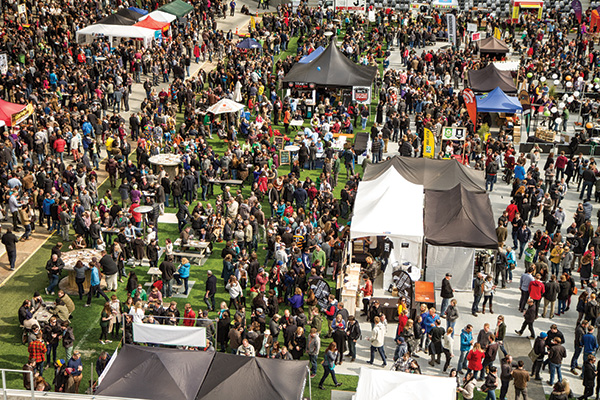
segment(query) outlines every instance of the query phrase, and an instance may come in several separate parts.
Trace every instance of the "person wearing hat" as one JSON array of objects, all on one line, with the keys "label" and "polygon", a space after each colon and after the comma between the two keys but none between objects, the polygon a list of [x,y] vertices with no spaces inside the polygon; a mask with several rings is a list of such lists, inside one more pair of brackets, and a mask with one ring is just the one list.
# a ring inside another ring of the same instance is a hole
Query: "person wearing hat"
[{"label": "person wearing hat", "polygon": [[530,357],[533,362],[532,374],[535,380],[541,381],[540,372],[543,364],[543,360],[546,353],[546,340],[548,336],[546,332],[541,332],[534,342],[533,349],[532,348],[533,353],[530,353]]}]

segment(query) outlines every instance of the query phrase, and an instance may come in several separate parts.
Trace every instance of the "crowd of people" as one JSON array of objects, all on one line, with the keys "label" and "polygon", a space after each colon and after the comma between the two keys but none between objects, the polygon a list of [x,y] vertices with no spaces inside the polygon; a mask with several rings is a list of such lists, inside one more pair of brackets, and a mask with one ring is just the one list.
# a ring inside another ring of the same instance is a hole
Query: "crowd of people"
[{"label": "crowd of people", "polygon": [[[564,318],[575,295],[578,314],[570,372],[583,377],[584,399],[599,393],[595,353],[598,347],[597,253],[600,231],[592,226],[592,197],[600,199],[599,173],[595,161],[577,151],[590,132],[574,136],[569,154],[548,155],[542,168],[540,147],[526,154],[517,152],[509,139],[510,129],[503,126],[495,139],[478,134],[481,125],[492,122],[483,113],[474,125],[465,107],[461,90],[469,86],[468,71],[485,67],[492,58],[474,58],[476,47],[467,37],[467,15],[457,17],[458,45],[436,50],[428,45],[444,33],[445,18],[378,11],[374,23],[359,14],[344,16],[302,4],[294,11],[282,4],[259,20],[249,34],[261,42],[262,51],[238,51],[232,31],[218,30],[217,19],[235,14],[235,2],[194,1],[195,12],[172,23],[168,39],[148,50],[131,41],[122,41],[113,49],[104,37],[84,45],[72,40],[75,31],[118,8],[115,3],[55,2],[51,5],[26,3],[28,14],[38,19],[25,27],[16,7],[5,3],[2,47],[8,58],[8,72],[0,76],[1,98],[34,106],[35,119],[4,131],[0,146],[1,192],[4,214],[13,223],[1,237],[14,271],[20,241],[32,240],[31,232],[43,230],[62,236],[45,267],[48,277],[45,302],[39,293],[24,301],[18,313],[29,355],[23,370],[33,372],[35,389],[78,393],[84,370],[72,326],[75,302],[58,286],[64,270],[63,250],[95,248],[101,256],[74,266],[79,300],[85,308],[101,296],[104,302],[99,317],[100,343],[133,343],[132,323],[195,326],[207,328],[207,347],[240,355],[292,360],[309,358],[311,378],[316,376],[322,358],[321,390],[329,376],[339,387],[334,366],[357,360],[357,342],[367,338],[372,365],[377,354],[388,367],[385,342],[388,329],[396,329],[392,370],[421,374],[420,357],[427,353],[431,368],[444,362],[441,372],[457,378],[457,393],[470,400],[478,389],[494,400],[496,388],[504,400],[512,380],[517,397],[527,398],[528,379],[541,380],[541,371],[548,365],[553,400],[570,398],[570,383],[562,376],[561,365],[566,358],[565,338],[555,324],[536,334],[534,325],[539,318]],[[369,239],[370,256],[362,267],[363,315],[351,315],[334,294],[322,299],[315,291],[317,281],[336,278],[344,266],[343,251],[360,176],[355,169],[358,158],[350,144],[337,149],[333,134],[369,131],[371,142],[369,162],[379,163],[397,142],[400,156],[421,157],[425,128],[435,133],[440,158],[460,155],[466,164],[486,171],[486,186],[491,192],[502,167],[512,187],[510,204],[497,222],[499,249],[493,260],[493,271],[479,271],[473,281],[472,315],[493,314],[494,293],[511,284],[521,265],[519,310],[524,316],[518,335],[528,330],[533,343],[531,373],[520,359],[516,364],[504,346],[507,328],[502,314],[494,327],[484,323],[476,338],[470,323],[460,330],[457,365],[454,341],[460,310],[448,274],[442,282],[441,307],[412,311],[399,299],[396,328],[373,297],[373,282],[388,261],[384,238]],[[542,116],[554,130],[566,130],[569,114],[580,109],[583,125],[598,116],[598,102],[578,97],[598,75],[597,52],[582,28],[575,36],[568,33],[576,20],[550,9],[555,21],[543,22],[530,17],[510,25],[479,13],[476,23],[491,35],[497,27],[520,60],[516,84],[529,93],[534,115]],[[402,68],[377,72],[376,85],[379,101],[371,117],[369,107],[345,101],[333,92],[320,93],[310,118],[309,96],[282,96],[281,80],[299,58],[328,43],[325,30],[344,29],[340,50],[355,63],[377,66],[393,47],[401,53]],[[175,238],[159,238],[159,216],[174,207],[182,250],[192,248],[191,239],[209,243],[208,254],[223,267],[203,273],[203,306],[186,303],[182,309],[172,296],[190,293],[189,277],[200,278],[199,267],[174,251]],[[250,112],[217,117],[205,111],[223,97],[242,102]],[[150,156],[168,152],[181,156],[179,172],[171,177],[164,168],[151,168]],[[465,126],[469,134],[463,144],[440,148],[443,126]],[[284,173],[274,135],[299,146],[298,155]],[[135,270],[146,262],[162,274],[147,291]],[[541,78],[553,73],[565,88],[565,97],[556,98]],[[576,210],[565,211],[560,203],[576,184],[581,201]],[[214,68],[190,77],[190,66],[201,61],[214,62]],[[139,84],[147,95],[139,107],[130,103],[129,96]],[[95,362],[99,377],[111,357],[104,351]],[[106,170],[111,188],[100,191],[99,168]],[[293,133],[290,122],[309,118],[310,124]],[[33,317],[41,307],[53,314],[46,322]],[[241,189],[214,182],[241,179]],[[297,54],[281,56],[296,38]],[[361,331],[362,318],[371,325],[371,333]],[[47,367],[54,367],[52,386],[47,380]],[[325,326],[330,344],[320,346]],[[139,206],[151,206],[149,214],[135,211]],[[153,9],[161,4],[141,2],[143,7]],[[24,374],[24,388],[32,388],[28,375]],[[61,342],[66,357],[56,356]],[[116,295],[121,283],[127,296]],[[216,304],[217,294],[230,300]],[[177,113],[183,113],[183,123],[177,125]],[[89,273],[90,289],[83,287]]]}]

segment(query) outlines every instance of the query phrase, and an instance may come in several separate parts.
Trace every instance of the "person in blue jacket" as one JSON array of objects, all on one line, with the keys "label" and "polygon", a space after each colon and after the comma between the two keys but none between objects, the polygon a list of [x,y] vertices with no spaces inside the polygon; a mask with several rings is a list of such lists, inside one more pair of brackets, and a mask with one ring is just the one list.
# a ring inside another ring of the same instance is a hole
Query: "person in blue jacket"
[{"label": "person in blue jacket", "polygon": [[183,279],[184,289],[184,295],[188,295],[188,282],[190,271],[191,266],[188,259],[183,257],[177,271],[174,275],[174,277],[178,285],[181,285]]},{"label": "person in blue jacket", "polygon": [[473,343],[473,338],[472,333],[473,327],[469,323],[464,329],[463,327],[460,337],[460,355],[458,363],[458,372],[461,373],[465,369],[467,369],[467,356],[471,348]]}]

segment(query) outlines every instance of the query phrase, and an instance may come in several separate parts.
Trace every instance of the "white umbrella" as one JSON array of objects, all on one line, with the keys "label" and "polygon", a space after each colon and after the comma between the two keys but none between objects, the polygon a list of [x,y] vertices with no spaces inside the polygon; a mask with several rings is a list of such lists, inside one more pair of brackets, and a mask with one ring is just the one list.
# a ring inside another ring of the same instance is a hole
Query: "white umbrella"
[{"label": "white umbrella", "polygon": [[223,99],[210,107],[209,107],[207,111],[216,115],[226,113],[236,112],[243,109],[244,105],[233,101],[228,99]]}]

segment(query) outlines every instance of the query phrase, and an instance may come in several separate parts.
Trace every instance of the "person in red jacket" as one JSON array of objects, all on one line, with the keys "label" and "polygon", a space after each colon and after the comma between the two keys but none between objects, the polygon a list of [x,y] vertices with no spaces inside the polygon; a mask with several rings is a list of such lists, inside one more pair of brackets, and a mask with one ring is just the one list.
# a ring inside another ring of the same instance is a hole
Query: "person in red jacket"
[{"label": "person in red jacket", "polygon": [[545,286],[543,282],[540,281],[541,277],[540,273],[535,275],[535,280],[531,281],[529,285],[529,297],[534,301],[535,309],[535,315],[537,319],[539,309],[539,305],[545,291]]},{"label": "person in red jacket", "polygon": [[54,142],[53,146],[54,150],[58,153],[59,157],[60,157],[61,163],[64,162],[63,157],[66,145],[66,141],[61,137],[63,136],[58,136],[58,137]]},{"label": "person in red jacket", "polygon": [[556,181],[560,181],[561,178],[565,176],[565,168],[568,162],[568,158],[565,156],[565,152],[563,151],[562,150],[560,154],[557,159],[556,158],[555,167],[557,171],[556,176]]},{"label": "person in red jacket", "polygon": [[514,200],[511,200],[510,204],[507,206],[506,211],[508,215],[508,219],[511,223],[512,222],[515,216],[518,211],[518,206],[516,205]]},{"label": "person in red jacket", "polygon": [[183,325],[186,326],[191,327],[195,326],[196,315],[191,306],[188,302],[185,306],[184,316],[184,320]]}]

